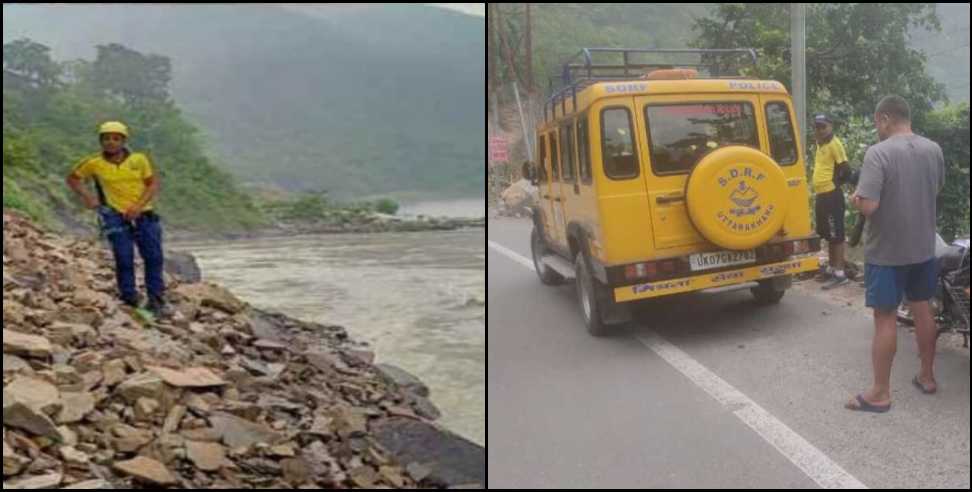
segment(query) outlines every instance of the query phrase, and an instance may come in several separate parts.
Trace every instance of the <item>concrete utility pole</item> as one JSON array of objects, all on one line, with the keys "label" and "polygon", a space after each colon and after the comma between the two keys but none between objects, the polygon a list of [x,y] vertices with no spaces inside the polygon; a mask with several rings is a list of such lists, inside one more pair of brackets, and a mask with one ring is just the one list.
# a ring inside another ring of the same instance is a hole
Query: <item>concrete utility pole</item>
[{"label": "concrete utility pole", "polygon": [[497,97],[497,92],[499,91],[500,81],[498,69],[500,57],[499,56],[499,44],[496,39],[496,19],[494,13],[495,5],[491,3],[487,5],[488,48],[487,52],[489,69],[488,98],[489,98],[491,118],[490,123],[490,135],[499,131],[499,121]]},{"label": "concrete utility pole", "polygon": [[806,26],[805,22],[806,16],[806,4],[800,3],[791,3],[791,45],[792,95],[797,115],[797,128],[801,137],[801,142],[806,139],[807,110],[806,61]]},{"label": "concrete utility pole", "polygon": [[534,160],[530,136],[529,136],[533,129],[528,127],[527,121],[525,118],[522,104],[519,93],[519,88],[517,83],[514,79],[512,88],[517,105],[524,142],[527,149],[527,154],[530,161]]},{"label": "concrete utility pole", "polygon": [[531,4],[527,3],[525,6],[525,21],[526,25],[525,42],[526,67],[527,73],[527,92],[529,96],[532,96],[535,90],[532,59],[532,35]]}]

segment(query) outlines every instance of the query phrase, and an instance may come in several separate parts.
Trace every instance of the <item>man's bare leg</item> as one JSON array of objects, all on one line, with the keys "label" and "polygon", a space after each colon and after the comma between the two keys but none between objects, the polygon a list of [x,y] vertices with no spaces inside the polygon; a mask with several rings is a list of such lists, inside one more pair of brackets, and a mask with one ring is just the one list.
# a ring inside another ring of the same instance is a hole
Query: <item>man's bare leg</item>
[{"label": "man's bare leg", "polygon": [[[890,377],[893,360],[896,352],[897,338],[897,320],[895,311],[883,311],[874,309],[875,323],[875,333],[872,344],[872,364],[874,375],[874,382],[872,387],[861,395],[868,403],[881,406],[890,404]],[[856,401],[852,400],[851,405],[857,405]]]},{"label": "man's bare leg", "polygon": [[921,360],[921,372],[919,376],[919,382],[929,391],[937,391],[937,385],[934,375],[934,362],[938,337],[937,328],[932,313],[930,303],[926,301],[910,303],[911,312],[916,325],[916,334]]}]

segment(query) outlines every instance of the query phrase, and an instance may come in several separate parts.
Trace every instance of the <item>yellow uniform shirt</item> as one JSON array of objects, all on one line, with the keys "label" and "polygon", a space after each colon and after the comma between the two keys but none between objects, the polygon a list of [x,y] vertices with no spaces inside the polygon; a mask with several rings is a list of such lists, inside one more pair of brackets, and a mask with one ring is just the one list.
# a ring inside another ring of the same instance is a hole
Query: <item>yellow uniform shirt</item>
[{"label": "yellow uniform shirt", "polygon": [[[105,195],[107,205],[119,212],[124,212],[134,205],[141,199],[148,187],[144,181],[154,175],[153,167],[149,157],[141,153],[130,153],[122,163],[115,164],[107,160],[100,154],[89,157],[81,161],[74,167],[73,175],[84,180],[94,178],[99,182]],[[153,205],[149,202],[143,210],[151,210]]]},{"label": "yellow uniform shirt", "polygon": [[815,156],[815,162],[812,180],[814,192],[818,194],[825,193],[835,190],[836,187],[833,180],[836,166],[841,163],[847,162],[847,157],[845,149],[839,137],[833,136],[829,142],[818,146]]}]

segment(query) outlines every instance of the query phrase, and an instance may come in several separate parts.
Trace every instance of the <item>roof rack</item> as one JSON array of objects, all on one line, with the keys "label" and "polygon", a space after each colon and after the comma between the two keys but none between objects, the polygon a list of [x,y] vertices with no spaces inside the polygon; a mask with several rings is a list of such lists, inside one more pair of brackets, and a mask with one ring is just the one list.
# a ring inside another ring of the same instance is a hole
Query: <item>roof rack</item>
[{"label": "roof rack", "polygon": [[[651,70],[681,68],[693,68],[703,74],[703,78],[738,78],[740,75],[738,63],[733,65],[731,57],[740,58],[743,54],[754,67],[758,61],[755,49],[637,49],[615,48],[584,48],[563,65],[560,76],[550,78],[548,88],[551,95],[544,104],[544,121],[548,121],[548,115],[556,117],[556,105],[561,104],[561,114],[566,114],[566,98],[572,98],[573,108],[577,107],[576,97],[578,92],[597,82],[622,81],[638,79]],[[643,54],[678,55],[699,55],[699,63],[632,63],[632,56]],[[620,63],[594,63],[593,58],[594,54],[608,54],[621,55]],[[560,83],[555,85],[557,77]]]}]

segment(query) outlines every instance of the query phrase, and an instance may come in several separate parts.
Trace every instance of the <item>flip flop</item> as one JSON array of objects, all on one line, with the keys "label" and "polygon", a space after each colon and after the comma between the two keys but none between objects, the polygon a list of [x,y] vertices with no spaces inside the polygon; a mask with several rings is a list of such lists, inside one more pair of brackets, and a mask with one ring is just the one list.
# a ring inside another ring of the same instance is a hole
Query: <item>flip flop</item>
[{"label": "flip flop", "polygon": [[891,408],[891,404],[885,405],[884,406],[871,404],[865,400],[861,395],[857,395],[856,399],[859,406],[855,407],[845,403],[845,408],[849,410],[882,414],[888,412]]},{"label": "flip flop", "polygon": [[912,382],[914,386],[918,388],[923,394],[930,395],[934,395],[937,391],[937,387],[933,390],[928,390],[920,381],[918,376],[915,377]]}]

